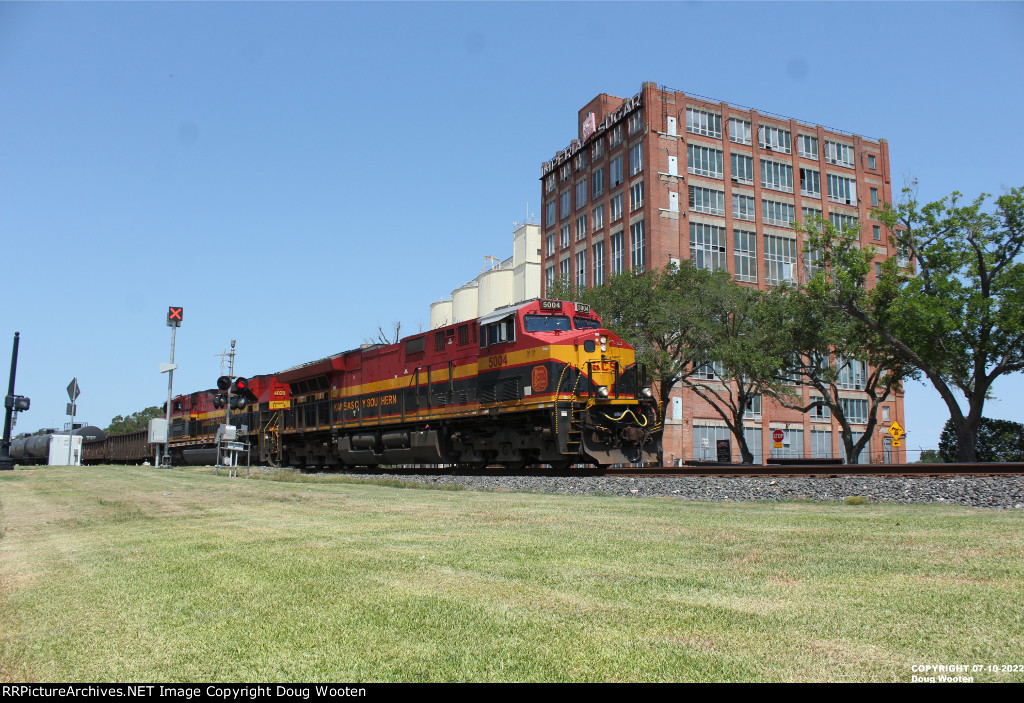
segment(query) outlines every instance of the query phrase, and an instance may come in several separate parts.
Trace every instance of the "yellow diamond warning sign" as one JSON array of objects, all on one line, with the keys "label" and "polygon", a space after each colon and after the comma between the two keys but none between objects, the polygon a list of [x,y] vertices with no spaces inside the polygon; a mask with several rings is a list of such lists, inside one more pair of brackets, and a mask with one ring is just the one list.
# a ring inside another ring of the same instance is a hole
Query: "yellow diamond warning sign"
[{"label": "yellow diamond warning sign", "polygon": [[[894,421],[888,429],[889,434],[898,442],[905,433],[904,429],[900,426],[898,422]],[[896,446],[900,446],[897,443]]]}]

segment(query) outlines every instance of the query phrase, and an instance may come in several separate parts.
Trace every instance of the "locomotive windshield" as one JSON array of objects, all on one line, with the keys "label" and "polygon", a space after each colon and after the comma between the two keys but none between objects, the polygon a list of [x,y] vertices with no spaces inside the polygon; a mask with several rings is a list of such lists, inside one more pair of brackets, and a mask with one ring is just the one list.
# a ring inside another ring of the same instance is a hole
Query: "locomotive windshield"
[{"label": "locomotive windshield", "polygon": [[524,315],[524,324],[526,332],[539,332],[566,331],[571,329],[569,317],[565,315]]},{"label": "locomotive windshield", "polygon": [[574,317],[573,320],[575,328],[580,330],[585,329],[597,329],[601,328],[601,323],[598,321],[593,319],[578,317]]}]

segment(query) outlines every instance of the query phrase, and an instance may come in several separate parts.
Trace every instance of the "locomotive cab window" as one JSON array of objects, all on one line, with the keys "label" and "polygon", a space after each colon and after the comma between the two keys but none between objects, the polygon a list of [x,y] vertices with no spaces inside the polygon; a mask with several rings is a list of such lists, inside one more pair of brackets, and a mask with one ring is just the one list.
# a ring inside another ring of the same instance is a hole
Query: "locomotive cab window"
[{"label": "locomotive cab window", "polygon": [[524,315],[524,325],[525,331],[530,333],[541,332],[566,331],[571,330],[569,317],[565,315]]},{"label": "locomotive cab window", "polygon": [[502,343],[514,341],[515,337],[514,332],[514,317],[509,317],[502,320],[484,325],[481,325],[480,342],[481,347]]},{"label": "locomotive cab window", "polygon": [[599,321],[592,319],[580,317],[574,317],[573,321],[575,328],[579,330],[590,329],[601,329],[601,324]]}]

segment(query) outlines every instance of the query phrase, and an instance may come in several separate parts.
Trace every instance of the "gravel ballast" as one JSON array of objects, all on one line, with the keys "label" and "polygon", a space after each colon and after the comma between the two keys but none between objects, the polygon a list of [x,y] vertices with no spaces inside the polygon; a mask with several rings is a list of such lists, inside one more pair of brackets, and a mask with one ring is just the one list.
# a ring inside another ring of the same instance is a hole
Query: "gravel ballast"
[{"label": "gravel ballast", "polygon": [[672,497],[694,501],[810,500],[823,501],[841,501],[850,496],[860,496],[879,503],[945,503],[984,508],[1007,509],[1024,509],[1024,476],[972,477],[896,477],[854,476],[827,478],[736,477],[650,477],[634,478],[591,476],[500,476],[387,474],[348,474],[362,478],[377,478],[388,475],[407,481],[437,484],[455,483],[471,490],[556,493],[588,495],[614,495],[630,497]]}]

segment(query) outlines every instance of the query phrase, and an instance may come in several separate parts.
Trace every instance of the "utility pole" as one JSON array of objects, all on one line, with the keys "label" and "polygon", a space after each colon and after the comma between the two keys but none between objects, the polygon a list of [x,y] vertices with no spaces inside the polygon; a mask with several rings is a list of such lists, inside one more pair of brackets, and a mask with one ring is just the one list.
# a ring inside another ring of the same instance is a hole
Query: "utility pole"
[{"label": "utility pole", "polygon": [[20,333],[15,331],[8,392],[5,398],[5,420],[3,437],[0,443],[0,470],[13,470],[14,464],[9,454],[11,439],[12,424],[13,414],[20,411],[28,410],[30,405],[30,398],[14,395],[17,361],[20,337]]},{"label": "utility pole", "polygon": [[[169,447],[171,431],[172,396],[173,378],[173,372],[177,367],[174,361],[176,330],[183,320],[183,307],[169,306],[166,320],[168,325],[171,329],[170,360],[169,364],[161,364],[160,371],[168,373],[168,393],[166,409],[166,439],[162,461],[170,469],[171,461]],[[156,467],[160,466],[159,460]]]}]

